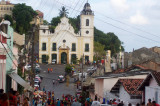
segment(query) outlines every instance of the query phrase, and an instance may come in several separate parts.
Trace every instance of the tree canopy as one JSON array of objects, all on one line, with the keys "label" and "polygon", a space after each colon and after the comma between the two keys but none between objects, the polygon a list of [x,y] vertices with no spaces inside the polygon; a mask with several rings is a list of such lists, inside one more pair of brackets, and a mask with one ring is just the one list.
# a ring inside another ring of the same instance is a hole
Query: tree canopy
[{"label": "tree canopy", "polygon": [[102,44],[98,42],[94,42],[94,60],[98,60],[102,59],[102,57],[106,55],[106,53],[104,49],[105,47],[105,45],[102,45]]},{"label": "tree canopy", "polygon": [[105,34],[105,33],[101,31],[96,28],[94,28],[94,40],[97,42],[101,43],[102,45],[106,45],[105,46],[104,50],[111,50],[111,54],[114,55],[114,54],[119,52],[120,50],[120,46],[123,52],[124,50],[124,49],[122,45],[123,44],[115,34],[110,32],[110,33]]},{"label": "tree canopy", "polygon": [[32,8],[33,7],[27,6],[24,4],[16,4],[14,7],[12,13],[13,11],[13,18],[16,22],[16,26],[15,30],[21,34],[26,33],[27,33],[27,32],[30,28],[31,27],[30,23],[37,14]]}]

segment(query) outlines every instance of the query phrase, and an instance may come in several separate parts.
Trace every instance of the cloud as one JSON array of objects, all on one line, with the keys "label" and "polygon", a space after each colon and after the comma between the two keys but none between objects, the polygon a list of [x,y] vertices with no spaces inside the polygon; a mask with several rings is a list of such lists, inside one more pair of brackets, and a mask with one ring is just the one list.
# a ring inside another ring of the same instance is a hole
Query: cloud
[{"label": "cloud", "polygon": [[119,12],[123,13],[124,12],[128,10],[129,9],[129,5],[127,4],[126,0],[111,0],[111,2],[110,0],[111,4],[116,11]]},{"label": "cloud", "polygon": [[137,12],[136,15],[130,17],[130,21],[132,24],[136,24],[141,25],[148,24],[149,23],[147,18],[143,16],[140,12]]}]

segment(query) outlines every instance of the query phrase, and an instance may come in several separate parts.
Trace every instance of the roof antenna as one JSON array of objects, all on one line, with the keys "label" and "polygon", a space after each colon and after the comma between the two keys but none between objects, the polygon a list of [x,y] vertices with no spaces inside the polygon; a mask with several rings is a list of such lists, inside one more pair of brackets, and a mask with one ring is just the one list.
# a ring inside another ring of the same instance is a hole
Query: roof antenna
[{"label": "roof antenna", "polygon": [[88,2],[88,0],[87,0],[87,4]]}]

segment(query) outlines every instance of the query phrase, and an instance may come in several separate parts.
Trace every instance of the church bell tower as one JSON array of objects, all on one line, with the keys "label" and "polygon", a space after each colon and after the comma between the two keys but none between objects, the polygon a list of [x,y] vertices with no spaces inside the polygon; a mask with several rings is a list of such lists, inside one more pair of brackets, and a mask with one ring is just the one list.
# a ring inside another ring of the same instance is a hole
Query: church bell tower
[{"label": "church bell tower", "polygon": [[89,3],[87,2],[84,6],[83,10],[81,11],[80,20],[81,25],[80,26],[81,36],[88,37],[94,37],[94,14],[92,10],[91,11],[91,7]]}]

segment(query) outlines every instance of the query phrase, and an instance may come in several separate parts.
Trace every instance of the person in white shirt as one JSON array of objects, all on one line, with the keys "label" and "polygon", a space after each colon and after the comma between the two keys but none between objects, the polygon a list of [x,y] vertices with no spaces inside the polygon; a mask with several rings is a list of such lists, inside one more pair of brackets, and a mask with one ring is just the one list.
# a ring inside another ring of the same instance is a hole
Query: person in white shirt
[{"label": "person in white shirt", "polygon": [[91,106],[100,106],[100,102],[97,100],[97,96],[96,96],[94,101],[93,101]]}]

